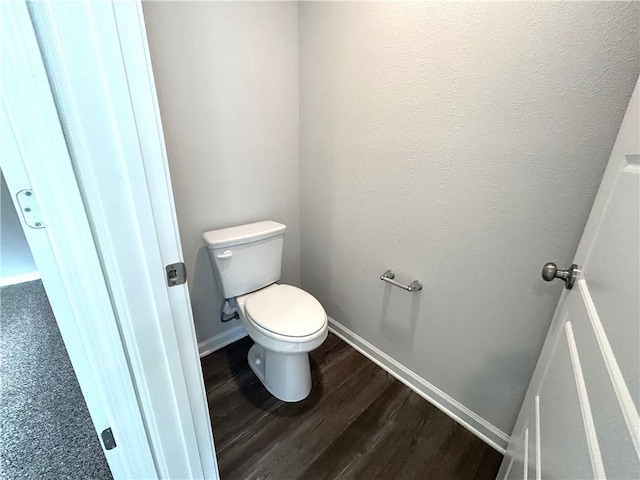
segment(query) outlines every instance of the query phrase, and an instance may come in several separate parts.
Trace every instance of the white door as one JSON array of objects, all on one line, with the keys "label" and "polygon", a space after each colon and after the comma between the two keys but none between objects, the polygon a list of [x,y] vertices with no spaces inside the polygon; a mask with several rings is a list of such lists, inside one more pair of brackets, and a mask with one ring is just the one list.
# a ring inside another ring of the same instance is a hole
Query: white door
[{"label": "white door", "polygon": [[[640,422],[638,414],[640,399],[640,123],[639,82],[635,88],[575,258],[579,273],[572,289],[565,289],[558,306],[498,476],[499,479],[555,478],[566,479],[640,478]],[[549,288],[562,288],[562,280],[556,280]]]},{"label": "white door", "polygon": [[[31,211],[19,215],[25,235],[39,272],[63,340],[98,436],[109,428],[116,439],[116,446],[107,445],[101,437],[104,453],[114,478],[156,478],[157,474],[132,379],[105,281],[101,274],[99,258],[80,196],[75,176],[67,157],[67,150],[35,40],[29,34],[30,21],[23,4],[6,2],[0,5],[0,45],[2,49],[0,75],[0,163],[13,201],[18,212]],[[21,206],[17,198],[36,200]],[[51,364],[50,369],[55,372],[56,366]]]},{"label": "white door", "polygon": [[115,478],[218,478],[213,439],[186,284],[171,280],[170,272],[178,272],[182,257],[140,2],[28,2],[0,2],[0,161],[12,195],[31,189],[43,216],[37,231],[26,225],[27,236],[90,412],[98,432],[111,427],[116,445],[105,453]]}]

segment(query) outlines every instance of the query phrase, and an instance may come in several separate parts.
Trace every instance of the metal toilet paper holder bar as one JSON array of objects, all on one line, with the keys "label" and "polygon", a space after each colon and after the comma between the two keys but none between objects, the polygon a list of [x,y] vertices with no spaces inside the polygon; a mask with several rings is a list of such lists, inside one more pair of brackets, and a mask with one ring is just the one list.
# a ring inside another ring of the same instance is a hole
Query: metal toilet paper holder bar
[{"label": "metal toilet paper holder bar", "polygon": [[391,270],[387,270],[380,276],[380,280],[384,281],[390,284],[401,288],[410,292],[415,292],[423,289],[423,285],[421,281],[415,279],[411,284],[407,285],[402,284],[394,280],[396,274]]}]

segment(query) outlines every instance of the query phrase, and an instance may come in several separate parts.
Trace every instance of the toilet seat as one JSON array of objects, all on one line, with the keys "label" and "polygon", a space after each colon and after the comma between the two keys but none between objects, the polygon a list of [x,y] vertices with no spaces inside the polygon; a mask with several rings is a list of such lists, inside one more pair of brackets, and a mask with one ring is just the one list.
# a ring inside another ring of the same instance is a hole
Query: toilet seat
[{"label": "toilet seat", "polygon": [[273,336],[290,338],[294,341],[299,341],[316,334],[326,328],[327,322],[327,316],[322,306],[312,295],[294,286],[279,284],[262,290],[248,296],[245,303],[246,318],[267,335],[270,331]]}]

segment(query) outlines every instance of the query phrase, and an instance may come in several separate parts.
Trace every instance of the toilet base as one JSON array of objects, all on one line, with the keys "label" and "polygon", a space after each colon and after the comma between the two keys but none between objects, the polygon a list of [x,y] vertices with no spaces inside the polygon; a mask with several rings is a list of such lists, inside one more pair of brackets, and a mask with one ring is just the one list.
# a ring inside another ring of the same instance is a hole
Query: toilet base
[{"label": "toilet base", "polygon": [[253,344],[248,353],[248,364],[270,393],[280,400],[287,402],[295,402],[300,401],[307,397],[311,390],[311,374],[308,353],[279,353],[267,350],[258,344]]}]

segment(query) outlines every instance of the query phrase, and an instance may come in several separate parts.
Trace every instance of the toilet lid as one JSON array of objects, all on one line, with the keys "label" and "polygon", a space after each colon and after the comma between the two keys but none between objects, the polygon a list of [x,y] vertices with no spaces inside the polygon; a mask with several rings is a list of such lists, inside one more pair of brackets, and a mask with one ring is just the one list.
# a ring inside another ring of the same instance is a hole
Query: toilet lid
[{"label": "toilet lid", "polygon": [[288,285],[278,285],[274,288],[268,288],[249,297],[245,304],[245,310],[249,318],[258,325],[267,330],[280,335],[295,337],[301,337],[311,335],[323,328],[326,323],[326,314],[320,303],[310,294],[296,287]]}]

